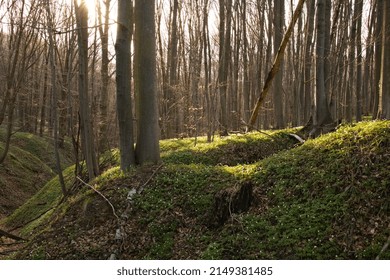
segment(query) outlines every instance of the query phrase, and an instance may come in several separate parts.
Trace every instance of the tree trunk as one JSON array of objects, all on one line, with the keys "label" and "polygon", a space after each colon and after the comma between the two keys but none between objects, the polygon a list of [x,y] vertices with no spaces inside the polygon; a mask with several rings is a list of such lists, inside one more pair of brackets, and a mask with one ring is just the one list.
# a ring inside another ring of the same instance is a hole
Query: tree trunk
[{"label": "tree trunk", "polygon": [[387,1],[383,1],[383,12],[382,43],[382,54],[381,61],[382,59],[381,67],[380,90],[379,94],[378,115],[378,119],[390,119],[390,71],[389,73],[390,65],[390,3]]},{"label": "tree trunk", "polygon": [[376,7],[376,13],[377,17],[375,29],[375,71],[374,76],[375,74],[374,81],[375,89],[374,94],[373,115],[373,119],[378,118],[379,98],[380,94],[381,75],[382,55],[382,41],[383,35],[382,37],[383,29],[383,14],[384,0],[377,0]]},{"label": "tree trunk", "polygon": [[[347,90],[345,96],[344,104],[345,108],[345,112],[344,114],[347,122],[351,123],[352,121],[352,95],[355,90],[354,88],[355,82],[354,84],[355,78],[354,76],[355,72],[355,51],[356,29],[356,20],[353,15],[352,17],[351,11],[350,14],[350,18],[352,18],[350,28],[349,50],[348,63],[348,69],[349,67],[348,76],[348,85]],[[352,10],[352,6],[348,9]]]},{"label": "tree trunk", "polygon": [[[274,119],[275,123],[273,128],[279,129],[284,127],[284,121],[283,98],[283,63],[281,60],[280,67],[280,71],[276,74],[273,89],[273,99]],[[283,36],[285,8],[284,5],[284,1],[274,1],[274,53],[275,54],[277,53],[281,44]]]},{"label": "tree trunk", "polygon": [[86,162],[89,178],[91,180],[97,176],[99,172],[94,145],[90,110],[89,106],[88,85],[88,11],[84,0],[78,5],[76,0],[74,0],[74,3],[76,11],[76,17],[78,29],[79,66],[79,110],[80,116],[81,136],[82,148]]},{"label": "tree trunk", "polygon": [[325,17],[326,1],[324,0],[317,0],[317,35],[316,58],[316,82],[315,99],[315,103],[313,117],[313,121],[314,127],[322,127],[322,126],[333,122],[330,113],[328,105],[325,83],[325,35],[327,27],[326,24],[327,21]]},{"label": "tree trunk", "polygon": [[220,16],[219,31],[219,55],[218,78],[218,84],[220,99],[220,106],[221,110],[220,115],[220,135],[228,135],[228,119],[227,100],[228,78],[228,73],[229,63],[231,44],[230,40],[231,36],[231,18],[232,0],[219,0],[219,12]]},{"label": "tree trunk", "polygon": [[362,113],[363,105],[362,98],[363,100],[362,89],[362,81],[363,83],[362,74],[362,43],[361,39],[362,33],[362,24],[363,4],[363,0],[355,0],[355,8],[354,17],[356,21],[356,52],[357,50],[356,57],[356,112],[355,114],[357,122],[362,120]]},{"label": "tree trunk", "polygon": [[46,6],[48,30],[49,44],[49,55],[51,72],[52,94],[53,107],[52,108],[52,113],[54,121],[54,149],[56,166],[60,184],[63,195],[66,196],[67,192],[63,175],[60,158],[59,152],[58,129],[58,98],[57,94],[58,94],[57,90],[56,67],[55,60],[56,62],[55,53],[55,42],[53,33],[54,27],[53,21],[51,17],[52,15],[49,1],[47,0]]},{"label": "tree trunk", "polygon": [[[101,77],[101,84],[100,101],[99,105],[100,109],[99,136],[99,151],[103,152],[109,148],[108,125],[108,101],[109,65],[108,49],[109,27],[109,20],[110,6],[111,0],[105,0],[105,4],[104,23],[102,17],[101,5],[98,3],[98,9],[99,29],[101,44],[101,69],[100,73]],[[100,1],[97,2],[100,3]]]},{"label": "tree trunk", "polygon": [[157,100],[156,75],[156,53],[155,30],[155,0],[135,0],[135,80],[136,106],[137,112],[138,126],[136,146],[136,159],[139,164],[150,163],[156,163],[160,160],[159,143],[158,105]]},{"label": "tree trunk", "polygon": [[303,102],[303,122],[307,122],[310,118],[312,103],[312,85],[311,81],[313,76],[312,57],[313,33],[314,29],[315,9],[315,0],[308,0],[306,4],[308,12],[308,16],[306,34],[305,50],[304,67],[304,72],[303,76],[304,76],[303,86],[304,90],[303,99],[302,104]]},{"label": "tree trunk", "polygon": [[125,171],[129,169],[131,165],[135,165],[135,159],[133,133],[133,118],[131,96],[131,55],[130,51],[131,43],[133,21],[132,16],[132,1],[126,0],[118,0],[118,20],[117,35],[115,47],[116,53],[116,72],[117,98],[116,102],[117,106],[117,113],[119,128],[120,163],[121,170]]}]

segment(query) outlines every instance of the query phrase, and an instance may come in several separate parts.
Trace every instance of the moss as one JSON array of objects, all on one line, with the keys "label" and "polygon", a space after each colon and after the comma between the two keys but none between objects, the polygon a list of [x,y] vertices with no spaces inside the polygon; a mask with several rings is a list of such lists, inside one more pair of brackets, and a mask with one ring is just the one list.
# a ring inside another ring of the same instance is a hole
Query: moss
[{"label": "moss", "polygon": [[[173,259],[177,258],[196,259],[375,259],[389,237],[388,220],[390,205],[389,173],[390,121],[380,121],[343,125],[335,132],[310,140],[298,146],[286,136],[286,132],[270,132],[272,137],[259,133],[218,138],[214,143],[207,143],[205,138],[166,140],[161,142],[163,166],[157,170],[157,166],[147,166],[134,168],[127,173],[122,173],[118,166],[110,167],[92,182],[115,206],[118,214],[126,213],[128,218],[123,226],[127,236],[122,245],[126,248],[121,257],[132,259]],[[69,199],[66,206],[62,206],[58,219],[42,232],[36,248],[45,248],[45,253],[55,258],[77,258],[106,257],[96,244],[105,244],[116,230],[111,211],[100,211],[102,217],[98,224],[94,224],[86,241],[80,226],[81,220],[80,207],[91,201],[92,191],[83,187],[77,194]],[[251,208],[245,213],[233,214],[224,225],[217,227],[210,225],[215,194],[222,189],[230,188],[244,181],[251,181],[254,198]],[[143,192],[135,196],[130,208],[126,202],[126,196],[129,189],[144,187]],[[65,225],[67,238],[50,239],[51,245],[46,247],[39,245],[63,231]],[[61,246],[71,240],[83,240],[82,246]],[[379,256],[385,260],[390,258],[388,249]]]},{"label": "moss", "polygon": [[[52,139],[37,136],[30,133],[20,132],[14,133],[11,139],[12,147],[16,147],[29,153],[33,155],[41,160],[48,166],[55,171],[56,164],[55,163],[54,148]],[[74,162],[72,153],[73,147],[69,141],[64,141],[64,147],[59,149],[62,168],[66,168]],[[4,130],[0,129],[0,141],[4,141]]]},{"label": "moss", "polygon": [[[7,228],[20,228],[27,226],[20,232],[26,234],[30,232],[48,218],[50,215],[49,211],[55,208],[62,196],[61,188],[58,177],[58,175],[51,180],[24,204],[15,211],[2,222]],[[63,173],[67,188],[70,188],[74,181],[74,166],[73,166],[66,169]]]}]

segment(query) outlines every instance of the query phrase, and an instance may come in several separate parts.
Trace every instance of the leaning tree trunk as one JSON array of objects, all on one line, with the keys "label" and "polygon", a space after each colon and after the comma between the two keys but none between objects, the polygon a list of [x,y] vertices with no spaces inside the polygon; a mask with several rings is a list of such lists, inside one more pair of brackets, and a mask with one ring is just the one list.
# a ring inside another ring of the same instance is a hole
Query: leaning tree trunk
[{"label": "leaning tree trunk", "polygon": [[283,59],[285,50],[288,42],[293,30],[293,28],[301,13],[305,0],[300,0],[296,7],[291,21],[285,34],[275,58],[275,59],[270,72],[269,72],[262,91],[259,96],[256,104],[251,115],[247,129],[250,130],[254,127],[260,108],[266,97],[272,84],[272,82],[278,72],[280,68],[280,65]]}]

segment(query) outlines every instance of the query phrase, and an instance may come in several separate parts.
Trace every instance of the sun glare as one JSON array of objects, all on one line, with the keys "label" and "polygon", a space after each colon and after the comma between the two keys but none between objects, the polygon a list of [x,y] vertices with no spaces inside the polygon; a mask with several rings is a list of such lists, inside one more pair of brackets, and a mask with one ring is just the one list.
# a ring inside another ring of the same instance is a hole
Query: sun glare
[{"label": "sun glare", "polygon": [[97,1],[93,0],[85,0],[86,3],[88,7],[89,12],[90,12],[94,11],[96,6],[95,2]]},{"label": "sun glare", "polygon": [[[102,11],[103,16],[105,12],[105,6],[103,2],[106,2],[102,0],[84,0],[88,10],[88,14],[90,22],[94,23],[97,18],[97,6],[98,2],[100,3]],[[115,0],[111,0],[110,7],[110,23],[115,22],[115,19],[117,14],[116,5],[117,1]],[[81,0],[77,0],[77,3],[79,4],[83,1]],[[75,1],[73,0],[67,0],[69,3]]]}]

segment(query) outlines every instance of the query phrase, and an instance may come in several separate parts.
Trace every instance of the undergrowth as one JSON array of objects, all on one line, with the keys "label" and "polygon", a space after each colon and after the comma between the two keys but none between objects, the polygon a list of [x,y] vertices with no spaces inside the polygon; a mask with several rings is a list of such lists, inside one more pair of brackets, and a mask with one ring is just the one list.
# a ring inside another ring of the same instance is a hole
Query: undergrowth
[{"label": "undergrowth", "polygon": [[[299,145],[283,131],[231,136],[208,144],[204,138],[193,139],[167,140],[161,141],[162,165],[133,168],[126,175],[116,166],[108,169],[99,177],[89,183],[95,190],[86,186],[82,188],[56,211],[55,218],[46,219],[45,226],[15,258],[73,259],[108,259],[113,252],[122,259],[376,259],[390,259],[389,249],[382,251],[390,234],[390,170],[390,121],[376,121],[341,126],[337,131]],[[215,194],[224,189],[234,187],[249,181],[253,186],[253,199],[251,208],[245,213],[234,214],[220,227],[213,223]],[[132,198],[132,204],[128,206],[126,197],[132,189],[144,189]],[[119,227],[124,238],[119,247],[114,237]],[[96,190],[100,192],[113,205],[113,210]]]}]

